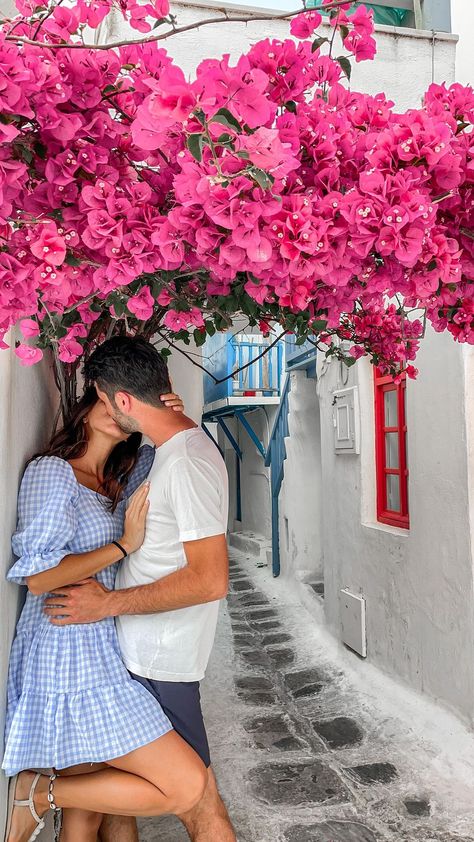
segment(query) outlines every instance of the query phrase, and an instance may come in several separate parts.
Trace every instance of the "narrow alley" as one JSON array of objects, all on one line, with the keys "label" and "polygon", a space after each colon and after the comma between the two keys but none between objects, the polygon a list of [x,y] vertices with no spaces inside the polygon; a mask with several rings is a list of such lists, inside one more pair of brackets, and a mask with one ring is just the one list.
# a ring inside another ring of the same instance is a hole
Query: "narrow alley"
[{"label": "narrow alley", "polygon": [[[221,617],[214,653],[203,689],[204,709],[209,732],[213,764],[241,842],[474,842],[474,738],[459,721],[427,699],[399,685],[337,644],[314,617],[321,612],[321,596],[309,591],[302,605],[301,593],[285,579],[272,580],[269,570],[235,550],[231,550],[231,593]],[[187,837],[176,819],[144,820],[141,824],[140,842],[185,842]]]}]

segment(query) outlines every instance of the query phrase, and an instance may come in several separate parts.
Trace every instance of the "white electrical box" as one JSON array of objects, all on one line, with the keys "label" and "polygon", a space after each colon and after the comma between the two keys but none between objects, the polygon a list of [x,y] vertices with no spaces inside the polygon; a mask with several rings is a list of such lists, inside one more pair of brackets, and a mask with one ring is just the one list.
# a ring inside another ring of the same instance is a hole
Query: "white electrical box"
[{"label": "white electrical box", "polygon": [[341,627],[342,633],[342,640],[344,644],[361,656],[365,658],[367,654],[366,621],[366,602],[364,596],[353,594],[348,589],[342,589],[339,594]]},{"label": "white electrical box", "polygon": [[359,407],[358,386],[340,390],[333,392],[333,412],[334,442],[335,452],[341,454],[360,454],[360,420]]}]

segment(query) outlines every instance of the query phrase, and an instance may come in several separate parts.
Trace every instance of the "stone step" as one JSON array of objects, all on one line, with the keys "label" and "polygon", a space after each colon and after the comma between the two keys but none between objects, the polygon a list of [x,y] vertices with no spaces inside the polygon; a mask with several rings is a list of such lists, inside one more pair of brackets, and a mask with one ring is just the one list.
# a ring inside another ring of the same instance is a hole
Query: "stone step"
[{"label": "stone step", "polygon": [[271,558],[271,540],[263,536],[250,532],[231,532],[228,537],[229,545],[248,555],[251,555],[260,559],[266,564],[269,553]]}]

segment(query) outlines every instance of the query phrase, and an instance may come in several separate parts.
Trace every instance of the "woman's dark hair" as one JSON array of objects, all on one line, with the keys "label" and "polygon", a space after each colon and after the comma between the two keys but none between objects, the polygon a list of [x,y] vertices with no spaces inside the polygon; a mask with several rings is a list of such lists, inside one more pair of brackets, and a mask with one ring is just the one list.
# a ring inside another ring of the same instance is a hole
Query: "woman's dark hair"
[{"label": "woman's dark hair", "polygon": [[[56,456],[65,460],[78,458],[84,455],[87,449],[88,441],[85,420],[87,414],[99,400],[94,387],[87,387],[83,395],[64,422],[64,426],[52,436],[48,446],[41,452],[32,457],[30,461],[47,456]],[[141,433],[133,433],[126,440],[119,443],[113,449],[105,465],[103,481],[98,490],[110,499],[111,511],[115,510],[121,498],[131,472],[136,463],[142,439]]]},{"label": "woman's dark hair", "polygon": [[100,390],[106,393],[111,402],[115,404],[115,396],[118,391],[124,391],[145,403],[161,409],[165,408],[159,396],[172,391],[168,369],[164,358],[152,344],[141,337],[115,336],[99,345],[88,359],[84,367],[84,376],[88,383],[97,383]]}]

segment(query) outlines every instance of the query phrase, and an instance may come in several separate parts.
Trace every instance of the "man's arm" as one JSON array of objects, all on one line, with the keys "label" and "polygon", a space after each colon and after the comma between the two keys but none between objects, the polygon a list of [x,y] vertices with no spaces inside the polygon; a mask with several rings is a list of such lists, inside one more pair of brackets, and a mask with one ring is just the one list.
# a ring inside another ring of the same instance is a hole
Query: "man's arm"
[{"label": "man's arm", "polygon": [[[58,625],[95,622],[105,618],[128,614],[149,614],[175,610],[224,598],[228,589],[228,555],[225,534],[183,543],[188,565],[150,584],[110,592],[94,580],[71,588],[58,589],[55,596],[45,601],[45,613],[49,615],[53,624]],[[59,614],[61,619],[54,619]]]}]

